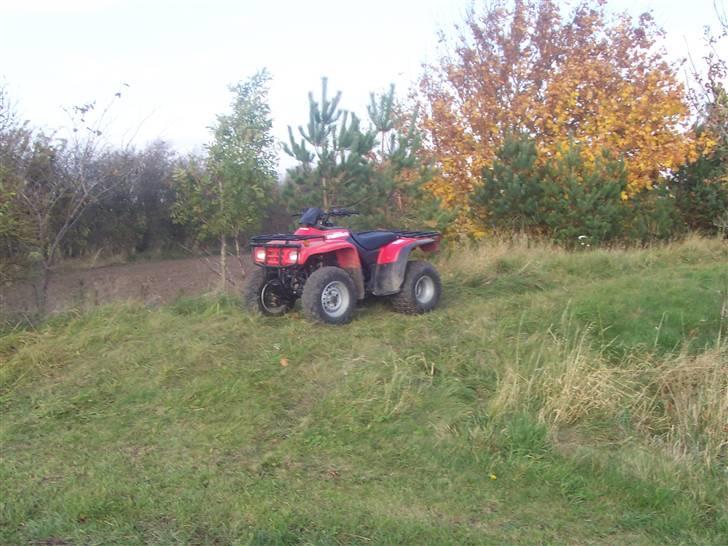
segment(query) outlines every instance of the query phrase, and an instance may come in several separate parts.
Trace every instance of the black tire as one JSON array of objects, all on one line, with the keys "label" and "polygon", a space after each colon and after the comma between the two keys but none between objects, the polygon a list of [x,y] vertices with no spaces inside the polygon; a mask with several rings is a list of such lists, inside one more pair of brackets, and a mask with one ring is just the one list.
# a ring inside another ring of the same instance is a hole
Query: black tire
[{"label": "black tire", "polygon": [[393,306],[396,311],[407,314],[422,314],[430,311],[438,305],[441,294],[441,281],[438,272],[430,263],[423,261],[410,261],[407,265],[404,281],[400,292],[392,297]]},{"label": "black tire", "polygon": [[316,270],[308,278],[304,286],[301,299],[303,312],[309,320],[330,324],[345,324],[351,321],[356,303],[356,292],[353,280],[349,274],[339,267],[327,266]]},{"label": "black tire", "polygon": [[267,316],[280,316],[288,312],[293,306],[294,300],[283,291],[277,278],[273,278],[269,277],[266,270],[259,267],[255,267],[246,278],[243,287],[243,304],[248,310],[261,313]]}]

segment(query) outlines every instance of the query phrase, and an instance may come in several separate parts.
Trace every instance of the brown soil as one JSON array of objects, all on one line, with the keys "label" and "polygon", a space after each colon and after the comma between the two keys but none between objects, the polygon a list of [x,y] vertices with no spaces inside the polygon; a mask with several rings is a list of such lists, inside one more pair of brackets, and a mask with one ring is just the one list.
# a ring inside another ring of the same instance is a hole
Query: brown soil
[{"label": "brown soil", "polygon": [[[190,258],[185,259],[115,265],[83,270],[60,271],[52,275],[49,283],[47,308],[50,313],[56,313],[72,308],[87,308],[113,301],[126,300],[139,301],[149,305],[169,303],[182,296],[199,295],[219,288],[220,279],[217,273],[219,261],[214,258]],[[0,287],[0,315],[32,314],[37,311],[35,292],[32,281],[22,281],[11,285]],[[243,275],[239,262],[231,257],[227,267],[230,280],[228,292],[239,293],[242,285]],[[253,266],[245,264],[246,270]]]}]

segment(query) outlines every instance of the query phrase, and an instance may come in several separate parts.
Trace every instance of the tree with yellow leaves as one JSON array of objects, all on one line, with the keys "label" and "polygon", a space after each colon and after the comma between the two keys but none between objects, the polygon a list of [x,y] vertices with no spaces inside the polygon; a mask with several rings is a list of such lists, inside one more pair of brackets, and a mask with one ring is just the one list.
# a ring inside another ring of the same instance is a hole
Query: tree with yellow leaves
[{"label": "tree with yellow leaves", "polygon": [[648,13],[634,20],[626,14],[609,18],[605,9],[605,0],[583,0],[565,17],[554,0],[496,0],[479,12],[471,11],[460,31],[454,50],[436,65],[427,68],[420,82],[420,97],[425,106],[422,124],[432,161],[439,167],[439,173],[427,186],[448,208],[461,211],[454,228],[458,233],[474,235],[481,233],[469,210],[469,196],[482,182],[482,171],[490,166],[508,134],[526,134],[536,142],[539,157],[546,161],[573,143],[578,144],[585,161],[592,162],[606,153],[623,160],[628,177],[623,200],[653,186],[662,175],[697,157],[698,143],[686,130],[690,112],[683,87],[658,43],[662,35]]}]

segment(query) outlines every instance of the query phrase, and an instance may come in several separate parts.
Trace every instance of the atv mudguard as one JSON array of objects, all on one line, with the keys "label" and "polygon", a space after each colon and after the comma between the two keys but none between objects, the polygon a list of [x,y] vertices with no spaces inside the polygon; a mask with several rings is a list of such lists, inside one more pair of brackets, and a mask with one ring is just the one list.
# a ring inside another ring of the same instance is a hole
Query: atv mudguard
[{"label": "atv mudguard", "polygon": [[391,295],[399,292],[404,281],[409,255],[414,248],[420,247],[425,251],[437,250],[438,240],[431,238],[423,238],[419,239],[409,238],[395,240],[381,249],[378,258],[372,288],[372,293],[377,296]]}]

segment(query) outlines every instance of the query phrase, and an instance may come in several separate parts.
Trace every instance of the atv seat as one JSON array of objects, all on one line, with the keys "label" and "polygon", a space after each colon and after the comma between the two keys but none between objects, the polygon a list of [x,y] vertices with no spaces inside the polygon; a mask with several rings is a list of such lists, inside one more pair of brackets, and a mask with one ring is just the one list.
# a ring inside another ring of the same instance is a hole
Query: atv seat
[{"label": "atv seat", "polygon": [[375,250],[393,241],[398,238],[398,235],[390,231],[378,231],[369,231],[356,233],[352,233],[352,238],[358,245],[366,250]]}]

